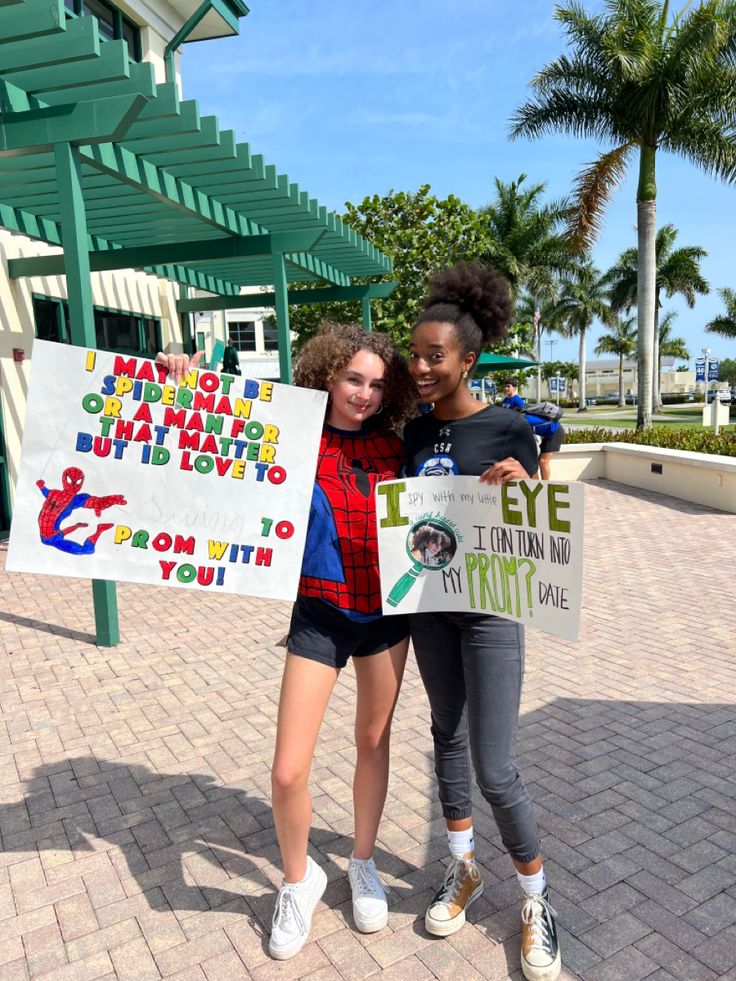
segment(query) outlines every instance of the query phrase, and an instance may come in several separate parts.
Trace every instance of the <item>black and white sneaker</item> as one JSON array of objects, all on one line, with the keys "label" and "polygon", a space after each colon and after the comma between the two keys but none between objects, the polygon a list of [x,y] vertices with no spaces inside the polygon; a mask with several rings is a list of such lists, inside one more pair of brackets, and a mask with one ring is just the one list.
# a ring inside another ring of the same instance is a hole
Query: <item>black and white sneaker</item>
[{"label": "black and white sneaker", "polygon": [[526,895],[522,912],[521,966],[524,976],[529,981],[556,981],[561,970],[561,960],[555,920],[557,914],[550,904],[548,891],[545,887],[544,894]]}]

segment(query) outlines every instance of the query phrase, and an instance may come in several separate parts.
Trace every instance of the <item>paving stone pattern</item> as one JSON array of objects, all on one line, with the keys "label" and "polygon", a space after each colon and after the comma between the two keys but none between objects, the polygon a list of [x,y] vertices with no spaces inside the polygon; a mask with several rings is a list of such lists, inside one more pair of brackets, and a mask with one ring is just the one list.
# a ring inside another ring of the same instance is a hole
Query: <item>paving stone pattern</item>
[{"label": "paving stone pattern", "polygon": [[[279,872],[269,799],[269,777],[288,604],[126,585],[118,587],[123,643],[111,650],[94,646],[90,585],[79,580],[0,574],[0,581],[0,975],[1,981],[176,978],[185,981],[331,979],[518,979],[519,901],[514,875],[484,803],[478,799],[475,837],[487,887],[463,931],[445,941],[431,939],[423,930],[423,910],[443,872],[446,848],[433,782],[426,700],[412,660],[397,712],[390,790],[376,858],[391,888],[389,928],[364,937],[353,929],[345,867],[351,848],[352,719],[355,689],[350,667],[344,672],[328,711],[314,768],[313,853],[330,879],[309,943],[298,957],[282,964],[269,960],[265,946]],[[587,485],[584,614],[580,641],[575,645],[530,630],[519,745],[523,773],[537,803],[549,878],[562,932],[566,978],[606,981],[736,979],[736,777],[734,545],[736,517],[598,480]]]}]

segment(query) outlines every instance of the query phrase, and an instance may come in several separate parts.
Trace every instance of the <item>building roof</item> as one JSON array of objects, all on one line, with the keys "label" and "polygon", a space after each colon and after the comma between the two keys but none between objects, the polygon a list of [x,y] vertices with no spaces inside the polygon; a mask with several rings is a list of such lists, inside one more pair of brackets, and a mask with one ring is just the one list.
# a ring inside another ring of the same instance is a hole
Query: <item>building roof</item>
[{"label": "building roof", "polygon": [[[206,40],[227,36],[235,35],[239,33],[237,21],[249,13],[248,7],[240,0],[213,0],[208,11],[193,26],[186,39],[187,42]],[[169,6],[177,13],[184,23],[196,20],[201,7],[201,0],[167,0]]]},{"label": "building roof", "polygon": [[[605,371],[614,371],[618,372],[619,366],[619,362],[618,358],[612,358],[608,359],[594,359],[586,361],[586,372]],[[637,364],[636,360],[630,359],[624,359],[623,364],[624,370],[632,370],[637,368]],[[666,356],[661,359],[662,367],[670,367],[674,366],[676,360],[674,357]]]}]

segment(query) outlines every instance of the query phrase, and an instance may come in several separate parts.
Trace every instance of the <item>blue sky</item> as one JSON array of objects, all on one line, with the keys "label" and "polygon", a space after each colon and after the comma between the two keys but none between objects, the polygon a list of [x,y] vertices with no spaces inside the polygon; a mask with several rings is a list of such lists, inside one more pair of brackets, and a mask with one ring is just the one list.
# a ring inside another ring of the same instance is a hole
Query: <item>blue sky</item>
[{"label": "blue sky", "polygon": [[[509,116],[528,96],[528,83],[536,71],[562,51],[563,39],[549,0],[374,0],[351,3],[340,0],[249,0],[250,14],[241,23],[241,37],[186,45],[182,61],[184,96],[198,99],[203,114],[217,114],[221,123],[330,209],[343,213],[344,203],[393,190],[414,190],[425,182],[442,198],[451,192],[475,207],[493,198],[493,179],[511,180],[526,172],[530,181],[547,183],[550,198],[568,194],[574,176],[598,151],[594,144],[559,135],[512,143],[507,138]],[[736,187],[720,184],[677,157],[658,155],[658,224],[672,222],[679,230],[678,245],[701,245],[709,254],[702,267],[712,290],[691,312],[680,300],[665,303],[678,312],[674,333],[685,338],[693,358],[707,345],[716,357],[736,357],[736,342],[704,333],[704,324],[723,309],[715,288],[736,285],[731,238],[736,210]],[[607,212],[605,226],[593,253],[597,267],[605,270],[623,249],[636,244],[635,167]],[[577,342],[557,338],[553,358],[577,360]],[[594,326],[587,349],[590,358],[599,330]],[[549,359],[551,347],[545,342],[542,355]],[[588,2],[588,10],[599,9],[600,2]]]}]

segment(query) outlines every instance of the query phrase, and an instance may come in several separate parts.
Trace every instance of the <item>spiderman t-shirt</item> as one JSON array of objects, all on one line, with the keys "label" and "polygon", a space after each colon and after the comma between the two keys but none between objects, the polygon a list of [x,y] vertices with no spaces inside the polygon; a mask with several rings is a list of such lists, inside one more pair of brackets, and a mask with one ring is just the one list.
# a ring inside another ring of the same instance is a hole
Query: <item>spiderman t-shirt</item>
[{"label": "spiderman t-shirt", "polygon": [[357,621],[373,620],[381,616],[381,601],[374,493],[377,482],[397,477],[404,461],[403,444],[397,436],[365,428],[353,433],[325,426],[322,435],[299,587],[299,596],[322,600],[337,608],[346,616]]}]

